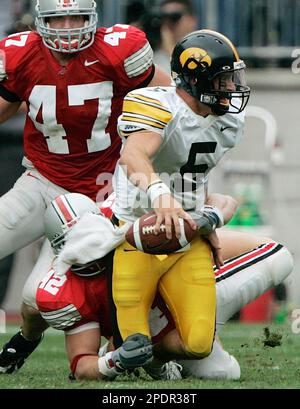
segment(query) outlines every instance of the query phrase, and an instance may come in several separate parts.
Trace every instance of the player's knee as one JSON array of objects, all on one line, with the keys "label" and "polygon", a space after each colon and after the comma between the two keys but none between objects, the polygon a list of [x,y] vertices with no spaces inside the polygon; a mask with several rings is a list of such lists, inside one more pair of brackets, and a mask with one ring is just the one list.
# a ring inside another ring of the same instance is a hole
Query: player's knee
[{"label": "player's knee", "polygon": [[41,316],[38,310],[30,306],[23,303],[22,306],[21,311],[23,323],[22,324],[22,330],[23,334],[27,339],[32,340],[39,338],[42,334],[49,326],[46,322]]},{"label": "player's knee", "polygon": [[82,362],[79,361],[75,371],[74,375],[77,381],[81,381],[90,380],[89,372],[89,368],[85,364],[84,360],[81,360]]},{"label": "player's knee", "polygon": [[23,318],[26,319],[33,319],[37,316],[40,316],[39,310],[35,308],[30,305],[28,305],[24,303],[22,303],[21,312]]},{"label": "player's knee", "polygon": [[211,352],[213,343],[214,331],[209,324],[203,325],[203,322],[195,321],[191,326],[187,336],[182,340],[185,348],[189,355],[191,355],[197,358],[204,358],[208,356]]},{"label": "player's knee", "polygon": [[271,264],[270,269],[274,285],[277,285],[287,278],[287,277],[292,271],[294,266],[294,262],[292,254],[289,251],[284,245],[278,252],[268,259]]},{"label": "player's knee", "polygon": [[83,354],[75,357],[70,364],[71,371],[73,375],[77,381],[94,380],[100,380],[101,376],[98,370],[98,366],[97,364],[98,360],[98,356],[96,354],[95,356],[88,354],[87,355]]}]

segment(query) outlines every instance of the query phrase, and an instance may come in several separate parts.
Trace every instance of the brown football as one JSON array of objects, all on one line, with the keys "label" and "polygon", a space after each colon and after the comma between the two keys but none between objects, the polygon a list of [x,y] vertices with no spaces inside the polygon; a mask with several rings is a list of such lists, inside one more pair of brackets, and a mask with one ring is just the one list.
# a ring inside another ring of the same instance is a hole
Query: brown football
[{"label": "brown football", "polygon": [[180,239],[176,239],[174,225],[172,228],[172,239],[167,239],[165,231],[165,225],[160,225],[160,231],[156,236],[154,233],[154,228],[156,221],[156,212],[151,212],[144,215],[134,222],[134,223],[129,229],[126,234],[126,238],[127,242],[137,249],[146,253],[159,255],[160,254],[168,254],[173,253],[183,248],[193,240],[193,239],[198,233],[190,227],[189,223],[183,219],[179,219],[181,226],[181,235]]}]

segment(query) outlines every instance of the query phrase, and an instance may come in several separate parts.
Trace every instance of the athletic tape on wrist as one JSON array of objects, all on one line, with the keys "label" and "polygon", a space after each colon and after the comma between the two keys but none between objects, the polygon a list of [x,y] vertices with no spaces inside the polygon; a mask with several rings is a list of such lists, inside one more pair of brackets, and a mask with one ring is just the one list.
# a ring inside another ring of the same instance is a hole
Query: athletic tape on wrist
[{"label": "athletic tape on wrist", "polygon": [[105,354],[105,356],[99,358],[98,361],[98,365],[99,371],[102,375],[107,377],[108,378],[113,378],[121,372],[118,372],[117,370],[114,362],[112,359],[112,352],[109,352]]},{"label": "athletic tape on wrist", "polygon": [[224,224],[224,218],[222,213],[216,206],[204,205],[203,209],[202,207],[202,212],[209,215],[212,215],[216,221],[216,223],[215,228],[219,228],[223,226]]},{"label": "athletic tape on wrist", "polygon": [[164,194],[171,194],[171,192],[167,185],[161,181],[157,181],[152,184],[149,185],[146,191],[148,196],[150,200],[152,205],[153,205],[154,201],[160,196]]}]

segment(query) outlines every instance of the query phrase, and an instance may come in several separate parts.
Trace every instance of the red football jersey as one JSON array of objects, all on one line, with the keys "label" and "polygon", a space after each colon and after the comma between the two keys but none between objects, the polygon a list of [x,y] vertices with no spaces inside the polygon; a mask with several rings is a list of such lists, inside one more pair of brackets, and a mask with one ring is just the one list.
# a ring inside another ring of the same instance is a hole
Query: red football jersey
[{"label": "red football jersey", "polygon": [[[100,275],[88,278],[81,277],[68,270],[66,276],[59,277],[55,275],[54,271],[50,270],[40,284],[36,294],[36,302],[42,316],[48,323],[51,327],[61,330],[69,330],[91,322],[96,322],[100,325],[101,335],[107,338],[112,337],[112,332],[110,321],[107,280],[106,275]],[[167,333],[175,327],[174,322],[168,309],[159,294],[154,301],[149,316],[149,323],[151,330],[153,342],[157,342]]]},{"label": "red football jersey", "polygon": [[135,27],[124,25],[116,25],[108,29],[104,28],[98,29],[92,46],[76,54],[66,67],[62,67],[53,56],[50,50],[43,45],[41,37],[35,32],[27,32],[15,34],[0,41],[0,49],[5,50],[7,79],[1,83],[0,94],[4,99],[27,101],[28,111],[24,133],[24,148],[26,157],[31,161],[40,173],[52,182],[69,191],[83,193],[95,200],[98,192],[106,179],[105,173],[112,174],[119,155],[121,141],[117,132],[117,119],[121,112],[124,95],[133,89],[145,84],[153,75],[153,53],[144,33]]},{"label": "red football jersey", "polygon": [[85,278],[68,271],[65,276],[56,276],[53,269],[49,272],[41,282],[36,293],[36,302],[41,314],[51,327],[61,330],[68,330],[79,326],[89,322],[99,322],[102,336],[111,337],[111,328],[109,318],[109,308],[107,282],[106,276],[101,274],[97,276]]}]

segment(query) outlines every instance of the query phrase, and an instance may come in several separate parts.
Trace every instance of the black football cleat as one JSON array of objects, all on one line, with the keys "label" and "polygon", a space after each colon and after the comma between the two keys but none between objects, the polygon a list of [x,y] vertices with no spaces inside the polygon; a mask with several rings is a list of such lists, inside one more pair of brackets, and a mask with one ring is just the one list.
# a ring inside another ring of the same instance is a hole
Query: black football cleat
[{"label": "black football cleat", "polygon": [[43,334],[37,341],[29,341],[25,339],[20,331],[16,334],[5,344],[0,352],[0,374],[10,374],[14,373],[20,369],[23,365],[28,357],[36,348],[43,338]]}]

